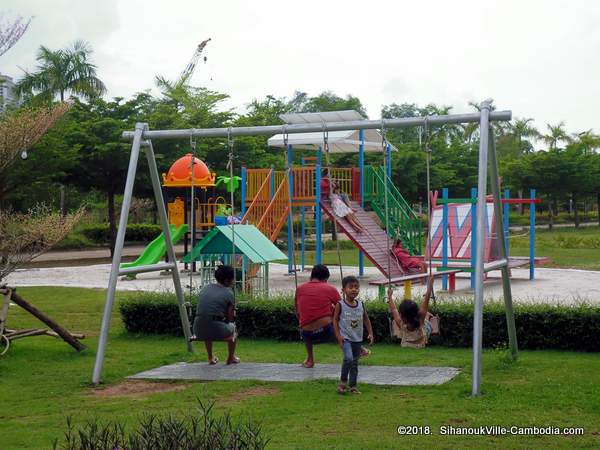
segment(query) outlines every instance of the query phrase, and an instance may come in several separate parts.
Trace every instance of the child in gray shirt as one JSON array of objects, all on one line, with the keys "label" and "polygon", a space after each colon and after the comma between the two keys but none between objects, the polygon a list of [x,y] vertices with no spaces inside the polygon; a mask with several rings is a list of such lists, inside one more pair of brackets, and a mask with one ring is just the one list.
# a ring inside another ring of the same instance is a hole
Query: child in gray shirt
[{"label": "child in gray shirt", "polygon": [[337,340],[343,352],[343,359],[340,383],[337,389],[338,393],[343,394],[349,391],[355,394],[360,394],[357,388],[358,362],[361,352],[361,344],[363,340],[363,328],[366,324],[368,334],[367,338],[371,346],[373,342],[373,330],[363,302],[357,299],[360,288],[359,280],[353,276],[346,276],[342,281],[343,300],[337,303],[335,308],[333,322]]}]

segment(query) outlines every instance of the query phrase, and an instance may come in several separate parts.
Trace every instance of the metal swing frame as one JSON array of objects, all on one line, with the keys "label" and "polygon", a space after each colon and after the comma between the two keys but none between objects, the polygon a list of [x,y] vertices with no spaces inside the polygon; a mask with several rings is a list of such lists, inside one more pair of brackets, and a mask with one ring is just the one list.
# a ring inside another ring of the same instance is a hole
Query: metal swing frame
[{"label": "metal swing frame", "polygon": [[[145,122],[136,124],[135,131],[123,132],[123,138],[132,142],[128,171],[126,180],[119,224],[107,292],[106,299],[92,379],[93,384],[100,383],[118,277],[122,275],[170,270],[178,303],[181,321],[188,351],[193,351],[190,335],[190,325],[184,301],[179,269],[170,235],[166,210],[152,143],[152,139],[188,139],[198,137],[223,137],[229,139],[236,136],[247,136],[350,130],[403,128],[465,123],[479,123],[480,135],[478,172],[477,225],[477,255],[475,271],[472,395],[481,395],[481,390],[484,280],[484,272],[501,269],[509,343],[513,358],[517,357],[518,349],[512,299],[504,232],[496,151],[493,131],[490,124],[494,121],[509,121],[512,117],[511,111],[491,111],[491,102],[486,101],[481,104],[480,111],[476,113],[374,120],[363,120],[317,124],[302,124],[202,129],[150,130]],[[169,262],[125,269],[120,269],[125,234],[139,157],[142,147],[146,154],[161,227],[164,234]],[[491,265],[484,264],[484,240],[486,236],[486,200],[489,169],[495,210],[496,225],[502,258]]]}]

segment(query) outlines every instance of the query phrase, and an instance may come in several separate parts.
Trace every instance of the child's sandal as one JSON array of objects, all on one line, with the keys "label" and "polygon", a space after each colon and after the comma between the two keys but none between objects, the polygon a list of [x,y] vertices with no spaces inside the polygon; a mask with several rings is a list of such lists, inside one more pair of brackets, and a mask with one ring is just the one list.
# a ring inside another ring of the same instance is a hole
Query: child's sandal
[{"label": "child's sandal", "polygon": [[351,389],[350,387],[350,393],[353,394],[361,394],[361,393],[356,387],[352,387]]},{"label": "child's sandal", "polygon": [[340,394],[346,394],[347,392],[347,386],[344,384],[339,384],[337,388],[337,393]]}]

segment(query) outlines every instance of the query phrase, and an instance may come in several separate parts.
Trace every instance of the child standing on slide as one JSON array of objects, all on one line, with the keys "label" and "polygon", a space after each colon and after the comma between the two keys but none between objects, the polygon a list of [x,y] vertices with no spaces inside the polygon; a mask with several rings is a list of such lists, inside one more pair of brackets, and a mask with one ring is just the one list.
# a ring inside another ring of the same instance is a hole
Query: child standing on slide
[{"label": "child standing on slide", "polygon": [[337,389],[337,393],[344,394],[349,390],[352,394],[360,394],[357,388],[358,362],[361,355],[361,344],[363,340],[363,328],[366,324],[368,334],[367,338],[371,346],[373,342],[373,330],[363,302],[358,299],[360,287],[358,278],[352,276],[346,276],[342,281],[342,288],[344,295],[343,300],[337,303],[335,307],[333,324],[337,340],[343,352],[343,359],[340,382]]}]

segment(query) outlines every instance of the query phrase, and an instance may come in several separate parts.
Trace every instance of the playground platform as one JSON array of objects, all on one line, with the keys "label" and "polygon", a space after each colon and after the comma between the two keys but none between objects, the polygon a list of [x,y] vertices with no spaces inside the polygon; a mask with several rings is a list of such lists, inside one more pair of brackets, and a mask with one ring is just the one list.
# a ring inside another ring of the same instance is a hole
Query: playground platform
[{"label": "playground platform", "polygon": [[[130,376],[129,379],[170,380],[214,381],[229,380],[253,380],[273,382],[298,382],[322,379],[339,380],[340,372],[340,364],[317,364],[314,368],[308,369],[298,364],[268,363],[241,363],[234,365],[199,363],[185,363],[181,362],[156,368]],[[450,381],[460,373],[459,369],[450,367],[421,367],[377,366],[361,365],[359,375],[359,384],[368,384],[403,386],[426,385],[439,385]]]}]

